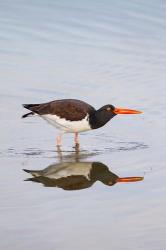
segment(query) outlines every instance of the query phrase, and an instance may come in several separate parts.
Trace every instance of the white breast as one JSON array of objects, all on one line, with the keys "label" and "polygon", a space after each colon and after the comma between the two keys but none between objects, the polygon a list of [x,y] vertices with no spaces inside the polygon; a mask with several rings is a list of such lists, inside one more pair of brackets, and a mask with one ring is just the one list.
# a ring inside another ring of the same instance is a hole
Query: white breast
[{"label": "white breast", "polygon": [[61,118],[56,115],[46,114],[48,115],[41,115],[41,117],[47,121],[49,123],[55,127],[65,132],[70,132],[72,133],[77,132],[81,132],[91,130],[91,128],[89,124],[88,119],[89,115],[88,115],[83,119],[79,121],[71,121],[64,119],[66,118]]}]

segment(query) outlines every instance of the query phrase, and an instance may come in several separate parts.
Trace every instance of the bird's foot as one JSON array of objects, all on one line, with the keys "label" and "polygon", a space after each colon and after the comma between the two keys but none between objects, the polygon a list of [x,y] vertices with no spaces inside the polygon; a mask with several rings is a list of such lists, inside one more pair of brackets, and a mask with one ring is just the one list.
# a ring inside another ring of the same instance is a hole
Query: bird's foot
[{"label": "bird's foot", "polygon": [[57,145],[56,148],[57,146],[57,152],[59,160],[62,161],[63,159],[62,151],[60,146]]},{"label": "bird's foot", "polygon": [[76,144],[72,147],[76,150],[77,153],[80,149],[80,144],[79,143],[75,143]]},{"label": "bird's foot", "polygon": [[61,145],[56,145],[57,151],[60,152],[61,152]]}]

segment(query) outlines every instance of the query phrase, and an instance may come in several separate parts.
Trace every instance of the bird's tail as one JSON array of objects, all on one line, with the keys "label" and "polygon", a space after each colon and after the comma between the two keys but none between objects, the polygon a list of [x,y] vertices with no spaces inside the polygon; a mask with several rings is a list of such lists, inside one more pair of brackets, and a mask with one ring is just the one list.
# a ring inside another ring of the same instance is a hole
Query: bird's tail
[{"label": "bird's tail", "polygon": [[39,106],[39,104],[23,104],[23,107],[30,110],[37,106]]},{"label": "bird's tail", "polygon": [[42,172],[43,171],[37,170],[32,170],[24,169],[22,170],[30,174],[34,177],[38,177],[41,176]]},{"label": "bird's tail", "polygon": [[22,118],[25,118],[32,115],[35,115],[35,113],[33,109],[33,108],[38,106],[40,104],[23,104],[23,107],[31,111],[31,112],[28,113],[23,115]]},{"label": "bird's tail", "polygon": [[41,104],[22,104],[22,106],[26,109],[30,109],[28,110],[34,111],[32,110],[40,105]]},{"label": "bird's tail", "polygon": [[25,118],[29,116],[34,115],[34,113],[32,112],[30,112],[25,114],[21,117],[24,118]]}]

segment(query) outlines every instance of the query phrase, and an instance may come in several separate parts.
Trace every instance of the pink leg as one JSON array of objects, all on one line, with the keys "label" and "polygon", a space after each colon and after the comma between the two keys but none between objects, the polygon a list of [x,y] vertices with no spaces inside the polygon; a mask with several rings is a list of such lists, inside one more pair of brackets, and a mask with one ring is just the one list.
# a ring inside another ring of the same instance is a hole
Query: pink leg
[{"label": "pink leg", "polygon": [[76,131],[74,139],[76,145],[79,145],[80,144],[78,135],[78,131],[77,133]]},{"label": "pink leg", "polygon": [[57,146],[61,146],[62,136],[62,134],[59,134],[56,139],[56,144]]}]

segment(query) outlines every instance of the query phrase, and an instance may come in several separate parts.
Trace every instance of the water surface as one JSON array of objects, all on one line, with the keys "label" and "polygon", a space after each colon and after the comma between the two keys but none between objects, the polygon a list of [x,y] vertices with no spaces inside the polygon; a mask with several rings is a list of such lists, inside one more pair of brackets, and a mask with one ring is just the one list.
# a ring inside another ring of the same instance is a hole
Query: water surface
[{"label": "water surface", "polygon": [[[166,243],[165,234],[166,230],[165,193],[166,189],[165,178],[166,173],[165,166],[166,132],[165,128],[166,58],[166,24],[165,19],[166,5],[165,1],[110,0],[96,1],[82,1],[6,0],[0,2],[0,70],[1,82],[0,86],[1,140],[0,147],[1,179],[0,248],[4,250],[53,249],[107,249],[128,250],[138,249],[165,250]],[[97,108],[107,103],[117,106],[132,108],[144,111],[144,115],[134,116],[118,116],[102,129],[80,134],[81,148],[78,155],[73,148],[73,136],[69,134],[64,136],[62,152],[60,156],[55,146],[55,139],[57,131],[39,118],[20,119],[23,113],[22,103],[35,103],[62,98],[77,98],[88,102]],[[53,164],[78,161],[83,163],[92,162],[99,162],[107,167],[109,171],[119,177],[130,176],[143,176],[144,180],[131,183],[117,183],[113,186],[105,185],[98,179],[90,187],[71,191],[55,187],[46,187],[41,183],[30,181],[23,181],[31,177],[21,169],[28,169],[41,170]]]}]

